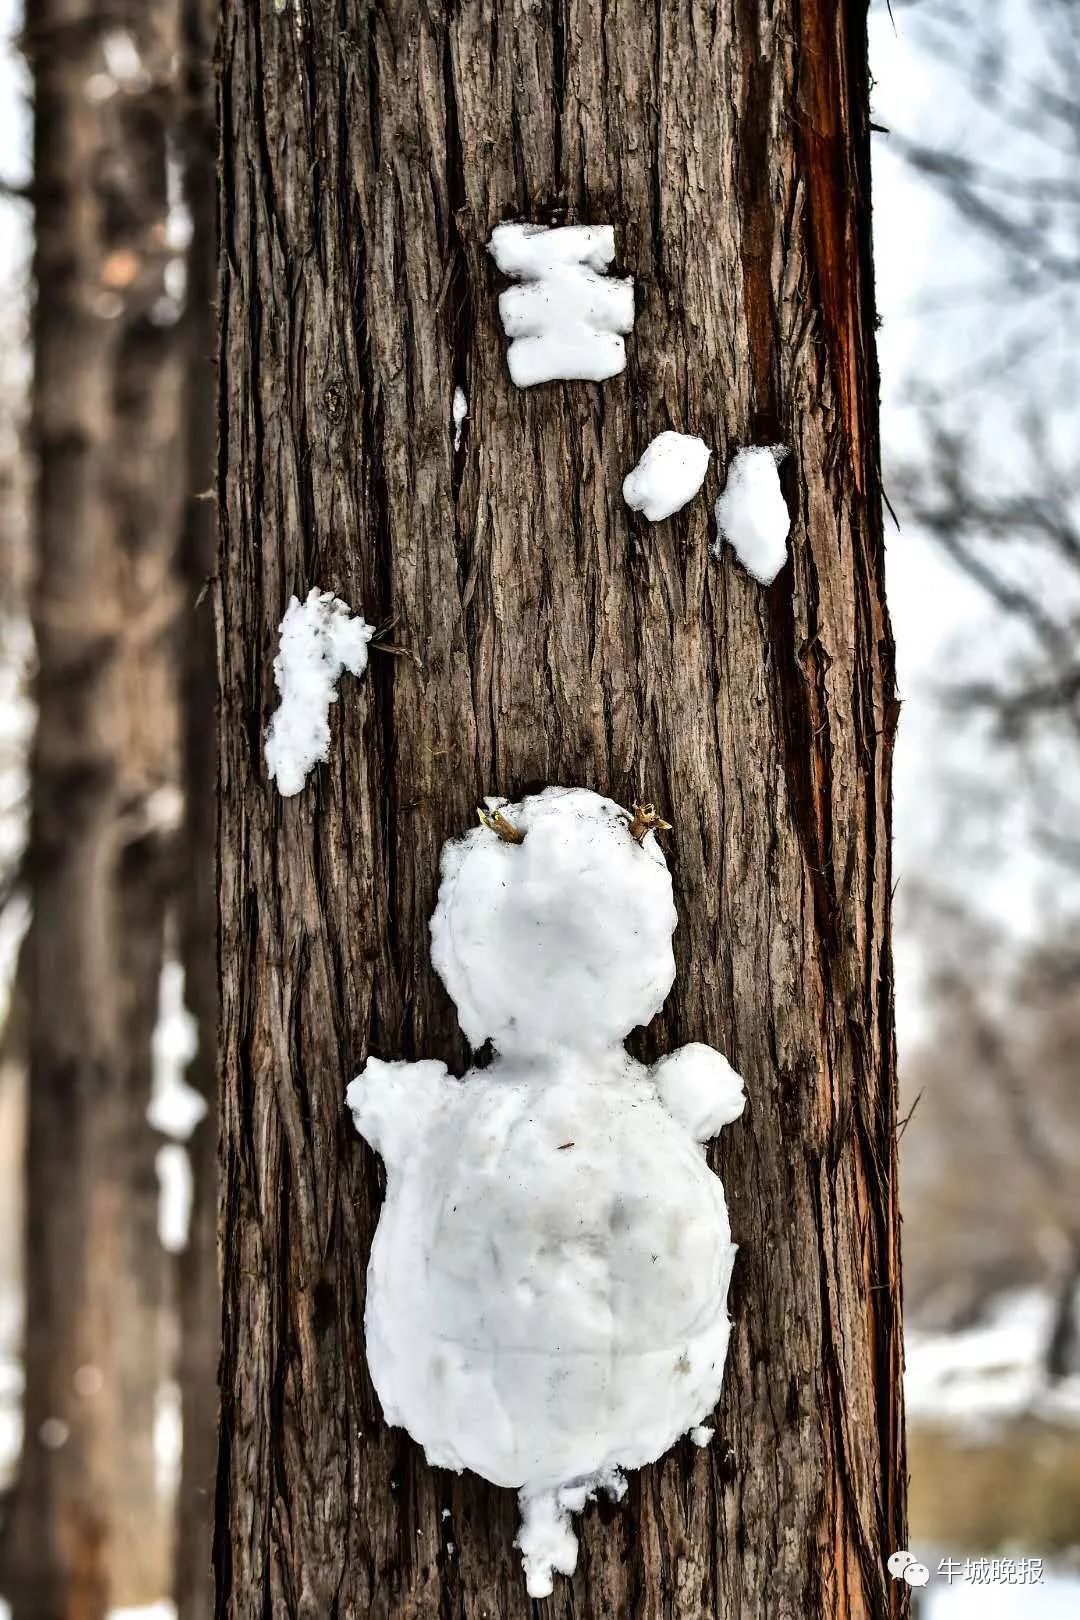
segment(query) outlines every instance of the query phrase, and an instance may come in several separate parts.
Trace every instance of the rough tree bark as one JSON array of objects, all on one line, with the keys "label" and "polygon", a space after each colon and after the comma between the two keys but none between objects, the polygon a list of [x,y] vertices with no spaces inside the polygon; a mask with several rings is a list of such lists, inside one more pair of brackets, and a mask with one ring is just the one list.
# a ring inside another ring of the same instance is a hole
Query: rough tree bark
[{"label": "rough tree bark", "polygon": [[[531,1613],[517,1561],[514,1495],[430,1469],[406,1435],[385,1428],[365,1370],[364,1272],[381,1194],[377,1163],[347,1127],[342,1087],[369,1054],[467,1061],[451,1005],[431,969],[427,932],[442,841],[471,825],[480,795],[566,782],[661,804],[679,908],[676,988],[640,1051],[700,1038],[725,1050],[747,1081],[749,1112],[715,1150],[740,1248],[731,1301],[734,1329],[716,1442],[703,1453],[687,1442],[632,1480],[626,1502],[587,1513],[577,1574],[535,1612],[581,1616],[871,1617],[900,1613],[904,1600],[884,1561],[904,1537],[889,848],[893,659],[883,588],[869,200],[868,74],[863,0],[584,5],[583,0],[249,6],[230,0],[222,34],[221,575],[224,1352],[216,1549],[218,1615],[519,1617]],[[505,217],[610,221],[639,301],[625,375],[605,385],[510,386],[486,240]],[[790,562],[768,591],[711,549],[711,498],[652,528],[623,506],[620,482],[654,432],[673,425],[717,447],[707,494],[740,443],[789,444],[782,478],[794,518]],[[333,588],[416,657],[379,656],[334,708],[332,761],[288,802],[268,786],[260,741],[272,707],[274,634],[290,592]],[[467,389],[470,419],[456,455],[449,413],[455,384]]]},{"label": "rough tree bark", "polygon": [[176,764],[172,573],[178,518],[177,442],[179,395],[175,339],[163,312],[167,208],[166,135],[171,67],[170,0],[36,0],[26,8],[26,44],[34,75],[36,236],[32,434],[37,459],[35,631],[38,661],[28,880],[33,918],[27,945],[29,1084],[26,1178],[25,1440],[6,1554],[5,1586],[16,1620],[96,1620],[110,1603],[150,1601],[167,1589],[169,1530],[154,1455],[155,1396],[164,1371],[165,1260],[157,1238],[156,1135],[147,1123],[165,912],[171,883]]},{"label": "rough tree bark", "polygon": [[217,560],[216,505],[211,497],[215,473],[216,227],[217,128],[212,59],[217,0],[182,0],[182,142],[185,198],[192,225],[186,292],[185,329],[186,381],[184,415],[187,493],[179,570],[183,594],[182,697],[185,880],[179,899],[186,1002],[198,1029],[198,1045],[185,1079],[206,1100],[206,1111],[187,1143],[192,1175],[192,1203],[187,1245],[180,1256],[179,1291],[183,1448],[177,1505],[173,1592],[179,1620],[208,1620],[214,1608],[211,1563],[212,1508],[218,1425],[217,1379],[221,1315],[218,1264],[217,1142],[217,1030],[218,1026],[216,836],[216,661],[212,586]]}]

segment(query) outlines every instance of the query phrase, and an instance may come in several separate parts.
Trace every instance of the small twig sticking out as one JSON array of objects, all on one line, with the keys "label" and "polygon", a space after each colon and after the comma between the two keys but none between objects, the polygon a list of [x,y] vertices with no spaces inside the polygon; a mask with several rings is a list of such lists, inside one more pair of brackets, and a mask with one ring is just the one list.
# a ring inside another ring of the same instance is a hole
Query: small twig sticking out
[{"label": "small twig sticking out", "polygon": [[650,803],[633,805],[633,815],[628,828],[631,835],[640,846],[649,831],[662,831],[671,830],[671,825],[658,814],[654,804]]},{"label": "small twig sticking out", "polygon": [[380,641],[373,638],[371,642],[372,650],[407,659],[419,670],[423,670],[422,660],[415,650],[387,641]]},{"label": "small twig sticking out", "polygon": [[402,646],[388,639],[398,619],[398,614],[376,627],[370,643],[372,650],[387,653],[394,656],[409,659],[418,670],[423,671],[423,662],[414,648]]},{"label": "small twig sticking out", "polygon": [[490,813],[479,807],[477,813],[481,825],[493,832],[504,842],[515,844],[523,844],[526,835],[511,823],[501,810]]}]

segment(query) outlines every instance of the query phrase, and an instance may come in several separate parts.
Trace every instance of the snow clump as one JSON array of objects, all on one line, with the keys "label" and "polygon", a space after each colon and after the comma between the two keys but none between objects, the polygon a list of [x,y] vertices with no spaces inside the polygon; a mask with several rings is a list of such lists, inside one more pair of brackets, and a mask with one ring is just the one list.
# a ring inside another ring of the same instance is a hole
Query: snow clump
[{"label": "snow clump", "polygon": [[460,449],[463,433],[464,423],[468,415],[468,404],[466,395],[460,387],[455,387],[452,402],[452,418],[454,430],[453,446],[455,453]]},{"label": "snow clump", "polygon": [[698,493],[704,480],[711,452],[701,438],[665,430],[651,441],[637,464],[624,480],[622,488],[624,500],[633,510],[642,511],[650,522],[662,521],[683,507]]},{"label": "snow clump", "polygon": [[784,447],[754,447],[738,450],[730,469],[726,486],[715,505],[718,537],[713,551],[719,556],[723,539],[728,541],[745,569],[762,584],[770,584],[786,562],[790,518],[779,480],[778,463],[788,453]]},{"label": "snow clump", "polygon": [[613,226],[569,226],[550,228],[533,224],[516,223],[496,226],[488,246],[499,270],[521,283],[503,290],[499,298],[500,317],[509,342],[508,367],[515,386],[522,388],[557,379],[605,381],[625,369],[625,337],[634,324],[634,289],[632,279],[609,279],[604,275],[616,255]]},{"label": "snow clump", "polygon": [[742,1111],[742,1082],[719,1052],[694,1043],[646,1067],[628,1056],[623,1040],[658,1012],[675,980],[672,938],[677,922],[671,878],[646,812],[629,813],[592,791],[552,787],[515,805],[491,799],[481,825],[443,849],[438,903],[431,923],[432,957],[471,1045],[494,1044],[493,1063],[456,1080],[442,1063],[369,1060],[346,1094],[356,1126],[386,1164],[387,1190],[367,1273],[366,1345],[369,1367],[387,1422],[408,1429],[434,1466],[471,1470],[497,1485],[518,1489],[522,1522],[517,1540],[531,1597],[551,1594],[554,1572],[572,1573],[578,1552],[571,1519],[599,1489],[618,1499],[625,1489],[623,1472],[658,1459],[683,1433],[700,1431],[720,1392],[729,1334],[726,1300],[735,1253],[721,1181],[708,1168],[703,1143]]},{"label": "snow clump", "polygon": [[361,677],[368,666],[368,646],[375,629],[332,593],[312,589],[303,605],[293,595],[279,628],[280,645],[272,667],[281,702],[270,722],[265,741],[265,756],[270,776],[284,797],[299,794],[313,765],[328,758],[330,743],[329,706],[337,700],[336,686],[343,669]]}]

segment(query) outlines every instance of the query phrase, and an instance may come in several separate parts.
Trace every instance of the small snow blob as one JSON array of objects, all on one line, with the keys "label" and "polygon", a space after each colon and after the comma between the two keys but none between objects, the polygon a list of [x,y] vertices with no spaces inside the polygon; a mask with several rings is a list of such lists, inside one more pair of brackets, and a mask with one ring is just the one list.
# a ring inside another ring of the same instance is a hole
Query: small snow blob
[{"label": "small snow blob", "polygon": [[509,343],[508,364],[512,380],[519,389],[557,379],[604,381],[623,371],[626,362],[623,335],[631,331],[634,321],[633,279],[609,279],[604,274],[615,257],[614,229],[610,226],[569,226],[550,228],[534,224],[502,224],[493,231],[488,247],[500,271],[522,283],[505,289],[499,297],[500,317]]},{"label": "small snow blob", "polygon": [[312,589],[303,605],[293,595],[279,628],[280,646],[272,668],[281,701],[270,722],[265,743],[265,755],[270,776],[284,797],[298,794],[315,763],[328,759],[330,742],[329,705],[336,701],[336,685],[343,669],[361,677],[368,664],[368,646],[375,629],[331,593]]},{"label": "small snow blob", "polygon": [[623,498],[633,510],[642,511],[648,520],[655,523],[667,518],[687,504],[698,493],[704,480],[711,452],[700,438],[666,430],[651,441],[637,464],[623,481]]},{"label": "small snow blob", "polygon": [[752,447],[738,451],[730,468],[726,486],[715,505],[718,538],[714,550],[719,555],[722,540],[728,540],[745,569],[762,584],[770,584],[786,562],[790,518],[780,484],[777,465],[787,452],[783,447]]},{"label": "small snow blob", "polygon": [[627,811],[586,789],[550,788],[515,805],[492,799],[479,827],[444,847],[438,903],[431,923],[432,957],[472,1045],[493,1041],[495,1060],[458,1082],[441,1063],[369,1061],[346,1095],[357,1129],[386,1162],[387,1192],[369,1262],[366,1319],[367,1362],[388,1423],[406,1427],[434,1466],[472,1470],[497,1485],[518,1488],[522,1520],[518,1541],[530,1596],[550,1595],[555,1573],[572,1573],[578,1552],[571,1519],[601,1489],[617,1500],[625,1490],[623,1471],[658,1459],[682,1434],[700,1430],[719,1396],[729,1335],[726,1301],[734,1254],[723,1188],[708,1167],[702,1143],[740,1110],[741,1082],[718,1052],[693,1044],[646,1068],[627,1055],[624,1038],[656,1014],[673,984],[675,911],[670,874],[650,827],[661,825],[652,810]]},{"label": "small snow blob", "polygon": [[700,1448],[705,1448],[710,1444],[714,1436],[714,1430],[710,1424],[702,1424],[690,1429],[690,1437],[694,1444]]},{"label": "small snow blob", "polygon": [[455,387],[452,402],[452,418],[454,430],[453,447],[456,453],[460,448],[463,434],[464,423],[468,415],[468,407],[467,398],[464,392],[460,387]]}]

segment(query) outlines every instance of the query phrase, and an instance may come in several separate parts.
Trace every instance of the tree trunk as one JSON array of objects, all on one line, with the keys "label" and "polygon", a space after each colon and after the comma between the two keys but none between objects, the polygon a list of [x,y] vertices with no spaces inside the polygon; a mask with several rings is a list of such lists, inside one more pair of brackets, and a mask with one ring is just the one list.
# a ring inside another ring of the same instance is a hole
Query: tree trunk
[{"label": "tree trunk", "polygon": [[157,1486],[153,1420],[165,1355],[165,1263],[157,1232],[156,1137],[146,1121],[165,914],[173,872],[171,834],[177,792],[172,580],[178,519],[176,347],[165,309],[170,2],[39,0],[27,7],[27,47],[34,73],[36,246],[32,428],[37,460],[35,631],[38,665],[28,880],[32,910],[27,973],[30,1072],[26,1166],[25,1442],[5,1556],[14,1620],[96,1620],[111,1602],[149,1602],[168,1589],[168,1521]]},{"label": "tree trunk", "polygon": [[216,507],[211,497],[215,474],[216,222],[216,116],[212,62],[216,9],[214,0],[183,0],[183,145],[186,200],[192,223],[186,292],[185,343],[187,371],[185,409],[187,499],[182,539],[181,576],[184,604],[182,677],[185,882],[179,899],[186,1002],[198,1028],[198,1045],[185,1077],[208,1105],[187,1143],[192,1175],[192,1203],[187,1245],[180,1257],[180,1382],[182,1402],[183,1446],[176,1523],[176,1549],[173,1591],[179,1620],[209,1620],[213,1610],[211,1555],[213,1483],[217,1453],[217,1382],[221,1313],[218,1266],[217,1121],[217,1030],[218,1024],[216,850],[216,661],[212,585],[217,559]]},{"label": "tree trunk", "polygon": [[182,506],[182,369],[176,305],[166,294],[168,192],[167,143],[175,107],[176,0],[140,1],[135,13],[128,2],[130,33],[146,80],[120,93],[119,128],[110,199],[115,218],[112,254],[130,254],[115,364],[108,480],[113,541],[119,550],[122,635],[118,654],[120,827],[115,862],[115,968],[122,1016],[110,1100],[101,1122],[95,1176],[106,1229],[95,1240],[97,1271],[95,1283],[103,1366],[102,1476],[108,1481],[110,1602],[118,1607],[150,1604],[170,1592],[172,1558],[172,1504],[159,1479],[155,1424],[161,1385],[171,1372],[175,1307],[159,1231],[156,1156],[162,1140],[148,1119],[153,1079],[152,1043],[158,1016],[167,916],[177,888],[177,831],[180,803],[177,656],[177,558]]},{"label": "tree trunk", "polygon": [[[722,1048],[745,1078],[751,1106],[710,1155],[723,1178],[740,1253],[730,1302],[734,1328],[715,1444],[701,1452],[687,1441],[631,1480],[627,1500],[584,1516],[578,1567],[541,1612],[577,1616],[870,1617],[901,1613],[904,1593],[884,1565],[905,1534],[888,843],[894,668],[883,586],[870,231],[865,6],[856,0],[632,6],[503,3],[248,7],[231,0],[222,34],[221,579],[224,1354],[216,1551],[219,1615],[523,1617],[532,1613],[514,1551],[515,1496],[429,1467],[405,1433],[385,1428],[365,1369],[364,1273],[381,1197],[378,1164],[347,1126],[342,1088],[369,1055],[468,1062],[451,1004],[431,969],[428,934],[442,842],[471,826],[480,797],[558,782],[660,803],[679,910],[676,990],[637,1048],[648,1055],[694,1038]],[[626,372],[611,382],[516,390],[509,381],[487,240],[500,219],[609,221],[639,299]],[[260,743],[275,700],[270,666],[287,597],[316,585],[336,591],[416,657],[379,656],[334,706],[331,760],[289,801],[268,784]],[[790,563],[767,590],[711,548],[711,505],[731,453],[745,443],[790,445],[782,476],[793,519]],[[652,435],[670,425],[717,448],[704,497],[656,527],[627,511],[620,483]],[[455,384],[467,390],[470,417],[456,454],[450,415]]]}]

